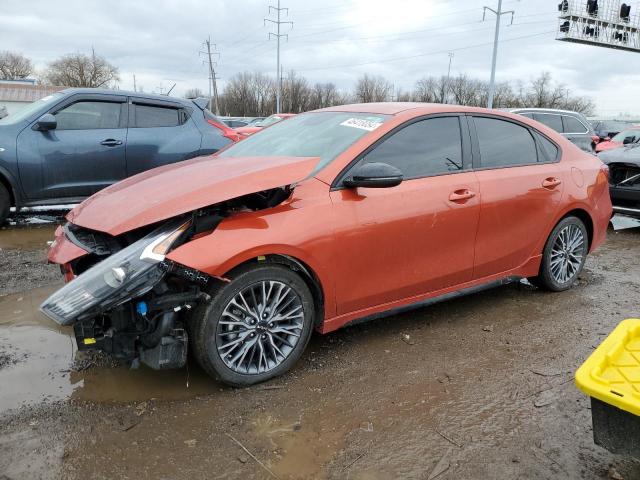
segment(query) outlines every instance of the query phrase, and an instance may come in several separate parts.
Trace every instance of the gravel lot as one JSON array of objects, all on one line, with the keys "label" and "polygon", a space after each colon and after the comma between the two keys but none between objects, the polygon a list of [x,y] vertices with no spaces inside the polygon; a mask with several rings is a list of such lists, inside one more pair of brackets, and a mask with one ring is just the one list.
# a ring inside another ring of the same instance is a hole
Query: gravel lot
[{"label": "gravel lot", "polygon": [[640,463],[608,452],[593,444],[588,400],[573,385],[573,371],[621,319],[637,316],[640,287],[640,228],[609,232],[608,243],[589,259],[578,286],[561,294],[544,293],[524,284],[511,285],[393,317],[350,327],[326,336],[315,335],[300,364],[290,373],[265,385],[239,390],[222,386],[207,378],[195,364],[179,371],[129,370],[102,357],[77,354],[68,329],[59,328],[36,312],[40,301],[61,284],[57,269],[45,264],[46,241],[52,236],[53,227],[11,227],[0,232],[0,479],[73,479],[316,478],[385,479],[389,478],[452,479],[640,478]]}]

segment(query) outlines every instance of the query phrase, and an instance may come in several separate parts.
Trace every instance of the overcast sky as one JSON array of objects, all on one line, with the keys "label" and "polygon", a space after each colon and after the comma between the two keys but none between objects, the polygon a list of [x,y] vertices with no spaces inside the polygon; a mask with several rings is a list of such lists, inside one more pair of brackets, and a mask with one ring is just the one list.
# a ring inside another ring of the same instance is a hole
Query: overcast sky
[{"label": "overcast sky", "polygon": [[[258,70],[275,76],[276,42],[267,38],[275,26],[262,22],[268,13],[268,4],[276,5],[277,0],[100,0],[2,0],[0,8],[0,49],[18,51],[31,58],[39,70],[55,58],[70,52],[90,52],[91,47],[121,69],[120,88],[133,89],[133,74],[145,91],[159,93],[177,83],[172,94],[181,95],[192,86],[207,91],[207,71],[198,52],[209,35],[220,51],[217,69],[222,84],[237,72]],[[483,79],[489,79],[495,18],[489,14],[482,24],[482,5],[497,7],[497,0],[363,0],[281,0],[281,6],[290,8],[287,19],[294,22],[293,28],[283,24],[283,33],[289,33],[289,41],[282,44],[282,61],[285,71],[292,69],[307,77],[311,83],[333,81],[340,89],[350,89],[361,74],[370,73],[384,76],[398,88],[409,90],[421,76],[446,74],[449,60],[448,51],[454,52],[452,75],[464,74]],[[516,10],[513,26],[509,26],[510,16],[503,17],[497,75],[497,81],[528,81],[545,70],[575,93],[588,95],[593,99],[599,115],[614,115],[626,112],[640,116],[640,58],[637,54],[555,41],[558,0],[503,0],[503,10]]]}]

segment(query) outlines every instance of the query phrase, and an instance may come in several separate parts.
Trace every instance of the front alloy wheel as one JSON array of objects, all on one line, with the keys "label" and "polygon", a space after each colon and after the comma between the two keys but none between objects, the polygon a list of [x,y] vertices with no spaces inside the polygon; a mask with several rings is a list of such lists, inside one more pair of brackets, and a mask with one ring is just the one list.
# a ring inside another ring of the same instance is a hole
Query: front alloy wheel
[{"label": "front alloy wheel", "polygon": [[217,324],[216,343],[218,353],[227,367],[237,373],[254,374],[268,372],[286,360],[297,344],[303,331],[304,312],[300,296],[290,287],[280,281],[264,280],[248,286],[239,292],[227,303]]},{"label": "front alloy wheel", "polygon": [[310,338],[314,322],[314,302],[308,286],[300,276],[285,266],[273,264],[247,266],[232,274],[232,281],[212,293],[213,298],[209,304],[201,306],[194,314],[192,329],[193,349],[200,364],[210,375],[230,385],[243,386],[262,382],[285,372],[299,359]]}]

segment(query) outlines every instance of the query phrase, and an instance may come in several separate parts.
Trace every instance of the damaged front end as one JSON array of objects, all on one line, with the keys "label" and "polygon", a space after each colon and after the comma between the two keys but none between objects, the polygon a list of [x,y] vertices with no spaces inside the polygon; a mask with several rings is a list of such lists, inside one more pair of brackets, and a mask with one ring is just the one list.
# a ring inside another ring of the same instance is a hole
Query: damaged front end
[{"label": "damaged front end", "polygon": [[609,178],[611,199],[616,212],[640,217],[640,165],[633,163],[615,163],[609,163]]},{"label": "damaged front end", "polygon": [[154,369],[180,368],[186,363],[188,339],[187,327],[188,312],[200,303],[209,299],[207,292],[211,283],[221,281],[201,272],[168,260],[165,256],[172,250],[194,238],[211,233],[224,218],[239,211],[258,210],[277,205],[290,196],[291,188],[287,186],[247,195],[168,220],[159,225],[143,227],[116,237],[70,224],[64,227],[63,237],[55,241],[68,242],[88,253],[60,266],[70,282],[46,299],[40,308],[44,314],[61,325],[73,325],[79,350],[100,350],[129,363],[134,367],[143,363]]}]

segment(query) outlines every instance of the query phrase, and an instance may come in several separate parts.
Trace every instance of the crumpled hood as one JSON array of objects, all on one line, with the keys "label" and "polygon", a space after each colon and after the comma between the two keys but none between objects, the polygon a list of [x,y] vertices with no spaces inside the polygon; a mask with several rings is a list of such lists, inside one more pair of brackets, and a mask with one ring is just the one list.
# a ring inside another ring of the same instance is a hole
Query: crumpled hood
[{"label": "crumpled hood", "polygon": [[640,165],[640,144],[636,143],[618,148],[607,150],[598,154],[598,156],[604,164],[617,163],[627,163]]},{"label": "crumpled hood", "polygon": [[201,208],[248,194],[292,184],[305,179],[320,159],[316,157],[227,157],[207,156],[161,167],[144,172],[117,183],[97,193],[74,208],[66,217],[71,223],[90,229],[105,232],[114,236],[150,224]]}]

